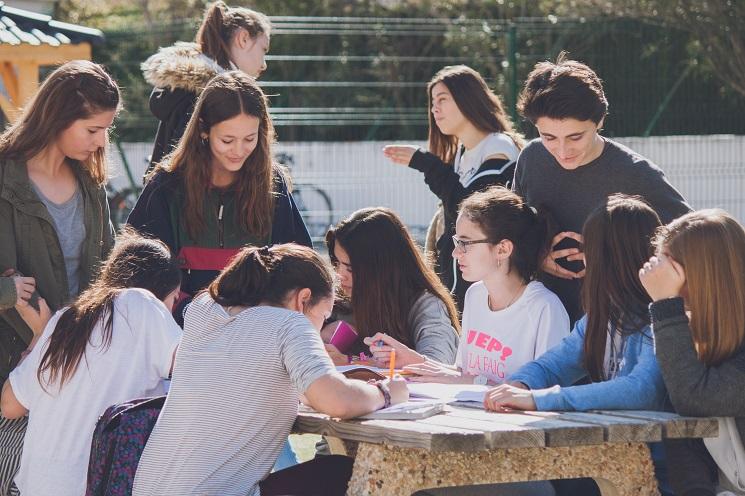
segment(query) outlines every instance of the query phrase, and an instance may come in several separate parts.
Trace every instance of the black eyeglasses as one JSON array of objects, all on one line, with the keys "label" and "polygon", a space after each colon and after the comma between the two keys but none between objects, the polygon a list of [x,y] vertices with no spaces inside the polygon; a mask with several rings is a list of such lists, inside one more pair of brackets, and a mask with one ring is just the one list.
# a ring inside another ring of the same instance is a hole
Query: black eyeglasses
[{"label": "black eyeglasses", "polygon": [[452,238],[454,245],[455,249],[459,249],[463,251],[463,253],[467,253],[467,247],[470,245],[484,243],[491,243],[491,241],[487,239],[475,240],[463,240],[454,235]]}]

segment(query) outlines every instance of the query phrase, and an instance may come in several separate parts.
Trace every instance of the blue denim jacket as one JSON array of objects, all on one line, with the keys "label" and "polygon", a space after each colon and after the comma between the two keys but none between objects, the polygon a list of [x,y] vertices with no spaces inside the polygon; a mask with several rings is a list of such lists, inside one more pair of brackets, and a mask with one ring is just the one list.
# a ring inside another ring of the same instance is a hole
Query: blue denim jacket
[{"label": "blue denim jacket", "polygon": [[668,410],[669,404],[663,378],[655,357],[653,335],[649,326],[644,327],[641,331],[624,337],[623,357],[618,374],[614,379],[595,383],[571,386],[587,374],[583,364],[583,348],[587,317],[585,316],[576,323],[573,331],[557,345],[533,361],[526,364],[510,377],[508,381],[519,381],[530,387],[538,410],[581,411],[595,409]]},{"label": "blue denim jacket", "polygon": [[[507,380],[525,383],[532,391],[537,410],[581,411],[595,409],[658,410],[671,411],[671,406],[661,372],[655,356],[653,335],[650,327],[646,326],[640,331],[624,337],[623,356],[617,376],[613,379],[601,382],[572,386],[576,382],[587,375],[583,362],[583,349],[587,317],[583,316],[576,324],[573,331],[557,345],[532,362],[527,363]],[[668,482],[663,443],[649,443],[660,491],[665,496],[672,494]]]}]

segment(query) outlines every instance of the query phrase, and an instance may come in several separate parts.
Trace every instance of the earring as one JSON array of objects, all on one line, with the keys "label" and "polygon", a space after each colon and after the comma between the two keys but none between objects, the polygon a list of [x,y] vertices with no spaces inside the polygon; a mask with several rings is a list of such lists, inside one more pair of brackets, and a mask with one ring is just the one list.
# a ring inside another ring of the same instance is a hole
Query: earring
[{"label": "earring", "polygon": [[207,136],[202,136],[201,139],[201,144],[206,147],[208,144],[209,143],[208,138]]},{"label": "earring", "polygon": [[497,267],[500,268],[501,266],[501,259],[498,259],[497,262]]}]

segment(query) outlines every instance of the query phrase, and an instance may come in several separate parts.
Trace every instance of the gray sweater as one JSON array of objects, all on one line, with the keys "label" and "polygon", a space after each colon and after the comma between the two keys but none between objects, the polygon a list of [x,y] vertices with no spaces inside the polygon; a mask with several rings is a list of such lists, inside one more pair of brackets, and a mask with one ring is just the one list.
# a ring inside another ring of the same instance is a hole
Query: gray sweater
[{"label": "gray sweater", "polygon": [[[604,137],[605,147],[600,156],[593,161],[574,170],[563,169],[538,139],[531,141],[520,154],[516,167],[513,189],[532,206],[545,209],[557,223],[559,232],[566,231],[582,232],[583,224],[592,211],[606,200],[609,195],[616,193],[642,196],[659,215],[664,224],[692,210],[679,193],[668,181],[663,173],[655,164],[626,147]],[[556,293],[566,307],[572,321],[576,321],[582,315],[579,295],[581,280],[564,280],[543,274],[541,279],[547,287]],[[561,262],[568,270],[579,271],[582,267],[580,262],[567,263]],[[577,247],[576,242],[568,239],[557,247],[562,248]]]},{"label": "gray sweater", "polygon": [[412,341],[417,352],[441,363],[450,364],[455,363],[459,340],[458,335],[453,327],[445,305],[442,300],[430,293],[425,291],[413,304],[408,317],[408,326],[412,335]]},{"label": "gray sweater", "polygon": [[682,298],[674,298],[657,301],[650,305],[650,312],[655,340],[656,354],[671,401],[677,413],[690,416],[734,417],[741,439],[745,440],[745,347],[720,365],[710,367],[698,360]]},{"label": "gray sweater", "polygon": [[[409,339],[408,344],[419,353],[431,359],[448,364],[455,363],[459,341],[459,337],[450,320],[445,303],[436,296],[425,290],[414,302],[409,310],[406,323],[409,333]],[[346,353],[356,355],[362,352],[369,353],[369,347],[363,343],[363,338],[359,337]],[[331,317],[335,320],[344,320],[354,326],[355,324],[353,314],[337,310]]]}]

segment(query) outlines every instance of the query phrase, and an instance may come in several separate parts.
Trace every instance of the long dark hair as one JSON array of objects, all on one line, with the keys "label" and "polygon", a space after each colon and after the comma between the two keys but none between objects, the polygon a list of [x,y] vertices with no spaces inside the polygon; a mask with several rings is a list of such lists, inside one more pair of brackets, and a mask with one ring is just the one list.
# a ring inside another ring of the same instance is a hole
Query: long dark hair
[{"label": "long dark hair", "polygon": [[502,186],[493,186],[473,194],[464,200],[460,206],[459,213],[478,225],[490,243],[497,244],[504,240],[509,240],[514,245],[509,260],[509,271],[515,270],[526,283],[535,278],[541,262],[549,250],[550,235],[553,224],[548,216],[531,207],[518,195]]},{"label": "long dark hair", "polygon": [[413,346],[407,326],[408,314],[415,301],[426,291],[439,298],[445,305],[454,329],[459,332],[460,328],[457,311],[452,298],[432,269],[426,264],[421,253],[400,219],[392,210],[380,206],[356,211],[327,232],[326,239],[329,255],[334,264],[339,263],[333,253],[337,243],[349,254],[354,280],[351,303],[356,327],[363,337],[370,336],[379,331],[384,331],[408,346]]},{"label": "long dark hair", "polygon": [[582,288],[582,301],[587,320],[584,343],[584,365],[592,381],[601,381],[605,379],[603,363],[609,330],[626,334],[637,332],[649,324],[648,307],[650,300],[638,277],[639,268],[653,255],[652,239],[661,224],[659,217],[645,201],[639,197],[617,194],[609,196],[606,202],[594,210],[585,222],[583,230],[586,273]]},{"label": "long dark hair", "polygon": [[[121,100],[118,85],[100,65],[85,60],[76,60],[64,64],[51,73],[44,81],[35,95],[24,107],[22,114],[0,137],[0,157],[13,160],[26,161],[39,153],[56,140],[59,134],[71,126],[75,121],[88,118],[102,112],[121,109]],[[97,185],[103,185],[107,177],[106,147],[96,150],[85,162],[73,161]]]},{"label": "long dark hair", "polygon": [[43,385],[43,373],[48,372],[47,385],[59,381],[60,387],[75,373],[90,341],[93,329],[104,318],[102,345],[104,351],[111,344],[114,300],[123,289],[130,288],[141,288],[149,291],[162,300],[179,286],[181,281],[181,272],[177,263],[171,256],[168,247],[159,240],[146,238],[138,234],[134,230],[126,229],[120,234],[112,251],[102,267],[100,276],[88,289],[81,293],[72,305],[61,315],[49,340],[49,344],[41,360],[37,373],[38,381]]},{"label": "long dark hair", "polygon": [[446,66],[436,73],[427,86],[429,117],[429,151],[437,156],[445,163],[453,163],[457,151],[458,137],[443,134],[436,125],[432,111],[432,90],[436,84],[443,83],[449,90],[458,108],[467,120],[481,131],[492,133],[499,132],[504,133],[511,137],[517,147],[521,149],[524,144],[523,138],[514,128],[512,123],[506,113],[500,99],[488,86],[481,75],[470,67],[464,65]]},{"label": "long dark hair", "polygon": [[255,306],[261,303],[265,303],[275,306],[283,306],[288,294],[293,290],[307,288],[311,291],[310,305],[315,305],[322,299],[331,297],[334,293],[334,277],[330,266],[311,248],[291,243],[267,247],[246,247],[240,251],[209,286],[207,290],[213,300],[224,306]]},{"label": "long dark hair", "polygon": [[222,68],[230,68],[230,42],[237,29],[245,29],[253,40],[262,33],[269,36],[271,27],[268,17],[263,14],[244,7],[229,7],[222,1],[217,1],[207,7],[204,14],[203,19],[196,36],[196,43],[200,46],[201,52],[216,61]]},{"label": "long dark hair", "polygon": [[247,232],[263,238],[269,234],[274,210],[273,174],[282,174],[281,169],[273,165],[272,147],[275,137],[273,125],[268,113],[268,105],[266,97],[253,78],[239,71],[228,71],[217,76],[210,81],[201,94],[182,138],[173,152],[169,155],[150,173],[150,178],[162,170],[181,173],[186,193],[185,206],[182,224],[192,239],[197,239],[205,229],[204,198],[211,187],[211,168],[212,156],[209,144],[202,140],[201,133],[208,133],[212,126],[242,114],[256,117],[260,120],[256,147],[243,164],[234,183],[231,187],[235,189],[235,222],[243,227]]}]

